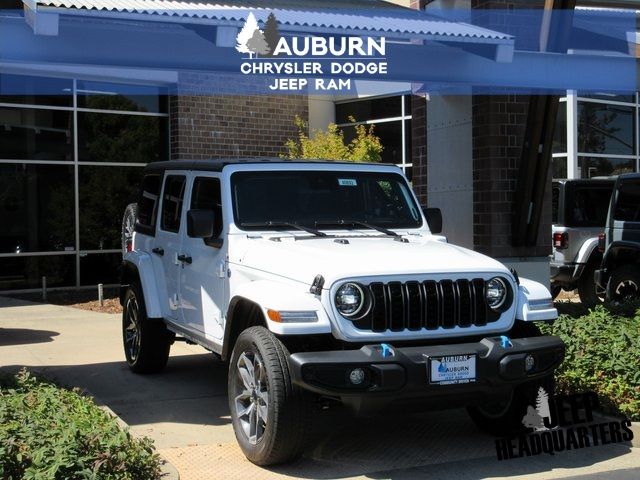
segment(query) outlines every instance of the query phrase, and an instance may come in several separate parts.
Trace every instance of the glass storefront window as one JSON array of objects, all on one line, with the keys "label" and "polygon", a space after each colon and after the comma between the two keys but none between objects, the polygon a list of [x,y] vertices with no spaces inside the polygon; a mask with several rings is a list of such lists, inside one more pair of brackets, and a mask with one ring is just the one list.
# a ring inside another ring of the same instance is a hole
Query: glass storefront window
[{"label": "glass storefront window", "polygon": [[560,179],[567,178],[567,157],[553,157],[552,160],[552,179]]},{"label": "glass storefront window", "polygon": [[13,103],[35,105],[41,105],[63,107],[71,107],[73,104],[73,80],[67,79],[7,74],[0,74],[0,103]]},{"label": "glass storefront window", "polygon": [[73,160],[73,116],[71,111],[0,107],[0,158],[15,160]]},{"label": "glass storefront window", "polygon": [[635,103],[635,95],[620,95],[604,93],[599,92],[597,93],[579,94],[580,97],[591,99],[629,103]]},{"label": "glass storefront window", "polygon": [[558,111],[556,119],[552,148],[552,153],[567,153],[567,102],[559,102]]},{"label": "glass storefront window", "polygon": [[[403,163],[402,146],[402,121],[378,123],[373,125],[373,134],[380,138],[383,149],[381,156],[381,162],[386,163],[400,164]],[[345,143],[350,143],[355,137],[355,127],[351,126],[340,127],[344,134],[344,139]]]},{"label": "glass storefront window", "polygon": [[635,158],[612,158],[590,157],[579,157],[578,162],[581,178],[590,178],[602,176],[621,175],[619,174],[635,172],[636,167],[636,162]]},{"label": "glass storefront window", "polygon": [[635,155],[635,108],[631,107],[587,102],[578,102],[578,153],[596,153],[612,155]]},{"label": "glass storefront window", "polygon": [[145,163],[168,160],[168,117],[78,112],[78,161],[107,162]]},{"label": "glass storefront window", "polygon": [[74,166],[18,164],[0,164],[0,239],[0,253],[16,253],[46,251],[71,251],[75,250],[74,179]]},{"label": "glass storefront window", "polygon": [[46,276],[47,287],[69,287],[75,285],[76,258],[74,254],[69,255],[35,256],[17,256],[0,258],[0,290],[14,290],[42,288],[42,277]]},{"label": "glass storefront window", "polygon": [[402,113],[401,97],[395,96],[393,97],[387,97],[361,100],[344,103],[339,103],[335,105],[335,116],[337,124],[350,123],[351,121],[349,117],[353,117],[357,122],[387,118],[400,117]]},{"label": "glass storefront window", "polygon": [[83,286],[101,284],[119,284],[120,280],[120,271],[122,260],[122,253],[100,253],[98,254],[88,254],[80,256],[80,284]]},{"label": "glass storefront window", "polygon": [[123,212],[128,204],[137,201],[137,189],[142,176],[142,167],[80,166],[79,167],[79,198],[80,210],[79,214],[80,250],[104,250],[121,248],[121,225]]},{"label": "glass storefront window", "polygon": [[78,107],[90,109],[146,112],[159,113],[168,113],[168,102],[167,89],[162,87],[150,86],[127,85],[99,82],[77,81]]}]

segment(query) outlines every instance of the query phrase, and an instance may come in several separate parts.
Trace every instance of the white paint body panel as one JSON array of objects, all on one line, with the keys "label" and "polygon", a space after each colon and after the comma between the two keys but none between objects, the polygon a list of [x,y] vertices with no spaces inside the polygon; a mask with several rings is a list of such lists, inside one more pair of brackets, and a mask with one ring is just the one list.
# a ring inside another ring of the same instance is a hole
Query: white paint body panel
[{"label": "white paint body panel", "polygon": [[[144,251],[159,241],[144,235],[134,235],[134,251],[126,257],[141,269],[148,310],[161,313],[168,321],[185,329],[189,337],[218,350],[223,342],[228,306],[234,299],[243,298],[255,303],[261,308],[269,330],[280,335],[330,334],[345,341],[369,342],[445,338],[506,332],[511,328],[516,318],[523,320],[552,320],[558,316],[554,308],[539,308],[552,298],[544,285],[524,279],[517,285],[514,277],[502,263],[471,250],[446,243],[444,237],[431,234],[425,220],[420,228],[395,231],[409,241],[403,243],[373,230],[364,229],[325,231],[348,239],[348,244],[337,243],[334,238],[316,237],[301,231],[242,231],[234,224],[230,186],[231,176],[238,171],[310,170],[353,171],[371,170],[401,174],[399,167],[327,163],[243,164],[225,166],[221,173],[186,172],[188,177],[206,175],[220,177],[223,215],[223,249],[216,249],[190,238],[177,239],[175,250],[192,256],[194,264],[178,267],[181,316],[167,318],[167,298],[172,288],[164,278],[162,260]],[[355,280],[364,283],[393,281],[489,278],[498,275],[506,279],[514,292],[514,301],[496,322],[480,327],[393,332],[376,332],[359,330],[337,312],[333,299],[337,288],[346,281]],[[267,309],[280,311],[315,312],[318,321],[275,322],[268,319]],[[309,289],[316,275],[322,275],[325,281],[321,295],[310,294]],[[189,183],[184,206],[181,235],[185,235],[185,219],[191,187]]]}]

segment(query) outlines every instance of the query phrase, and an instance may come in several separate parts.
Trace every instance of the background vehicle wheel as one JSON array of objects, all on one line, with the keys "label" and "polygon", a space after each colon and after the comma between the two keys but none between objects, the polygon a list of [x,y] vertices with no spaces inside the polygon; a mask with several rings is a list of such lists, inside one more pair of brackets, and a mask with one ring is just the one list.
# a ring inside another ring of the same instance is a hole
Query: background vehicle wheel
[{"label": "background vehicle wheel", "polygon": [[171,344],[173,340],[173,335],[161,320],[152,320],[147,317],[144,300],[138,285],[131,285],[125,295],[122,320],[123,344],[127,363],[132,371],[136,373],[155,373],[161,371],[165,366],[168,360]]},{"label": "background vehicle wheel", "polygon": [[287,462],[295,458],[300,452],[303,446],[303,437],[306,421],[306,411],[299,396],[291,383],[288,362],[289,353],[284,345],[264,327],[251,327],[243,332],[237,339],[229,365],[228,388],[229,403],[235,436],[245,456],[253,463],[264,466]]},{"label": "background vehicle wheel", "polygon": [[640,268],[636,265],[625,265],[615,270],[612,274],[607,286],[607,299],[615,303],[622,303],[640,300]]},{"label": "background vehicle wheel", "polygon": [[551,285],[550,292],[552,296],[552,299],[555,300],[558,296],[562,290],[562,288],[558,286]]},{"label": "background vehicle wheel", "polygon": [[605,298],[605,291],[597,286],[594,279],[594,274],[599,262],[589,262],[585,267],[578,282],[578,293],[583,306],[590,309],[603,303]]},{"label": "background vehicle wheel", "polygon": [[523,418],[528,412],[529,407],[535,408],[539,389],[541,386],[549,396],[553,395],[555,385],[553,375],[546,377],[520,385],[513,391],[511,396],[503,401],[476,407],[471,407],[467,409],[470,417],[479,428],[488,433],[500,437],[509,437],[528,432],[523,423]]},{"label": "background vehicle wheel", "polygon": [[138,208],[137,203],[134,203],[127,205],[123,216],[121,234],[121,245],[123,256],[128,252],[128,246],[132,240],[133,235],[136,221]]}]

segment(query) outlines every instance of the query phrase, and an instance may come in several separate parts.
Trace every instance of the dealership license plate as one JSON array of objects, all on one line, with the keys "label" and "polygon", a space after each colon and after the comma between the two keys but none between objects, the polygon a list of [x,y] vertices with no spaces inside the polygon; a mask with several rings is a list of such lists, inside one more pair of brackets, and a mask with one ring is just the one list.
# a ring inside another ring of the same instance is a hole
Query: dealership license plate
[{"label": "dealership license plate", "polygon": [[476,354],[466,354],[464,355],[456,355],[432,357],[429,358],[429,379],[431,384],[449,385],[475,382],[476,376]]}]

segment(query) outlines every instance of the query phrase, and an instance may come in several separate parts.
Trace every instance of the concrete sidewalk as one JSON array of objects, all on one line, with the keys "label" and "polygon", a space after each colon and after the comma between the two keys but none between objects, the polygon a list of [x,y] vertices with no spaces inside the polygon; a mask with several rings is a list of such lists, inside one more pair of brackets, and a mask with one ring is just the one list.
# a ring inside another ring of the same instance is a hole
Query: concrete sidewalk
[{"label": "concrete sidewalk", "polygon": [[354,419],[340,409],[314,414],[308,447],[303,457],[293,464],[270,469],[257,468],[246,460],[237,446],[230,423],[226,394],[226,366],[201,348],[178,343],[174,345],[167,369],[159,375],[139,376],[131,373],[123,360],[119,315],[103,314],[57,306],[37,304],[0,297],[0,370],[16,370],[24,366],[44,373],[62,384],[84,388],[93,394],[99,402],[107,405],[131,426],[132,433],[152,437],[161,453],[179,470],[182,480],[253,478],[453,478],[458,479],[507,478],[545,479],[570,478],[627,480],[640,478],[640,451],[627,445],[610,445],[557,454],[497,462],[492,438],[478,431],[463,411],[459,410],[373,419]]}]

